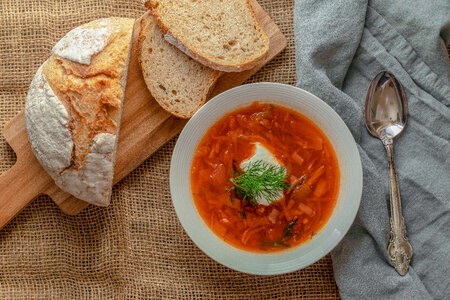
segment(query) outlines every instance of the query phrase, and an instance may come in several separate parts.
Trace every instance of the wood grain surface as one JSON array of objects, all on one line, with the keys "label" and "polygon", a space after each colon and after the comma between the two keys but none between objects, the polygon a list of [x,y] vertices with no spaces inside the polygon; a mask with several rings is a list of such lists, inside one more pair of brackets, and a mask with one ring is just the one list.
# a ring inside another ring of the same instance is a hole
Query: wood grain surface
[{"label": "wood grain surface", "polygon": [[[118,182],[143,162],[163,145],[182,130],[187,121],[174,117],[161,108],[152,97],[147,89],[138,65],[136,49],[136,43],[140,28],[140,18],[135,23],[132,41],[132,46],[122,118],[115,168],[114,184]],[[87,203],[76,198],[58,188],[33,155],[27,136],[25,126],[24,114],[22,111],[6,125],[3,132],[5,138],[17,155],[17,161],[15,165],[0,176],[0,229],[6,224],[35,198],[41,194],[48,194],[58,206],[66,213],[72,215],[77,214],[86,207]],[[219,80],[210,98],[224,91],[239,85],[251,76],[286,47],[287,42],[285,37],[276,25],[255,0],[251,0],[252,5],[270,41],[269,53],[267,59],[253,69],[238,73],[225,73]]]}]

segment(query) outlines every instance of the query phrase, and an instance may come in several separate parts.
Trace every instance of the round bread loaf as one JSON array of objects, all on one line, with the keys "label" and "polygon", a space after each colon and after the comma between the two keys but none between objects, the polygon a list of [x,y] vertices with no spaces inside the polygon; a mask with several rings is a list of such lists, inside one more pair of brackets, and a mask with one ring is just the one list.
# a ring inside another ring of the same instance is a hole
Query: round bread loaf
[{"label": "round bread loaf", "polygon": [[61,189],[80,199],[99,206],[107,206],[110,201],[114,171],[115,156],[124,94],[134,20],[125,18],[109,18],[96,20],[72,30],[55,45],[49,58],[38,70],[30,86],[26,101],[25,114],[27,132],[33,152],[40,163]]}]

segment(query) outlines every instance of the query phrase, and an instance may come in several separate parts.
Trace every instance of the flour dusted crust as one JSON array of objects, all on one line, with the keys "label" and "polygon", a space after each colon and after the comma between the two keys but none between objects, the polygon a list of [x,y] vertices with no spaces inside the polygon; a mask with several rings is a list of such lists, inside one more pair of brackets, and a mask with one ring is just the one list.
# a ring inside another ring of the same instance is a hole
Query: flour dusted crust
[{"label": "flour dusted crust", "polygon": [[111,194],[116,146],[116,134],[100,133],[94,137],[94,142],[91,148],[91,152],[87,155],[84,167],[80,170],[68,169],[60,173],[60,176],[56,177],[55,181],[60,188],[80,199],[90,199],[90,203],[100,206],[104,206],[108,205]]},{"label": "flour dusted crust", "polygon": [[113,173],[112,173],[116,140],[116,135],[101,133],[95,136],[91,151],[87,157],[85,166],[81,171],[68,169],[71,163],[73,144],[72,138],[69,128],[69,115],[63,104],[56,96],[43,75],[41,65],[32,82],[27,97],[25,114],[27,131],[33,152],[38,160],[60,188],[80,199],[90,199],[92,204],[103,206],[109,203],[104,201],[109,198]]},{"label": "flour dusted crust", "polygon": [[53,48],[52,53],[66,59],[86,65],[89,65],[91,61],[91,57],[104,49],[108,42],[109,37],[120,30],[119,25],[111,19],[100,19],[84,25],[83,25],[72,30],[65,35]]},{"label": "flour dusted crust", "polygon": [[132,31],[134,20],[122,18],[99,19],[71,31],[54,47],[52,56],[40,67],[31,83],[26,103],[25,114],[27,131],[33,152],[38,160],[60,188],[78,198],[98,206],[107,206],[110,201],[114,171],[115,156],[128,65]]},{"label": "flour dusted crust", "polygon": [[73,146],[72,138],[68,128],[69,122],[69,116],[67,111],[61,102],[56,96],[43,75],[41,66],[38,70],[30,86],[26,101],[25,115],[27,132],[34,154],[44,168],[53,178],[58,177],[63,170],[70,165]]}]

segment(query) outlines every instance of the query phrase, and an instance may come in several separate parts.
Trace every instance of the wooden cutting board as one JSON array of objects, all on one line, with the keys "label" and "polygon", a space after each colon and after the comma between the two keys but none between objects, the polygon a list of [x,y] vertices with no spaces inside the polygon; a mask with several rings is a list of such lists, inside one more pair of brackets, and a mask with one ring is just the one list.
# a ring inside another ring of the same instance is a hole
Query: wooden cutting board
[{"label": "wooden cutting board", "polygon": [[[181,131],[187,121],[173,117],[161,108],[152,97],[147,89],[138,65],[136,49],[136,43],[140,27],[140,18],[135,23],[133,35],[131,55],[126,88],[123,112],[116,159],[114,183],[118,182],[143,162],[169,140]],[[17,161],[15,165],[0,176],[0,229],[5,225],[35,198],[41,194],[49,195],[62,211],[70,215],[75,215],[85,208],[88,204],[59,189],[51,178],[44,170],[34,156],[27,137],[23,111],[6,125],[3,131],[5,138],[17,155]],[[250,0],[255,12],[270,40],[269,53],[267,59],[253,69],[239,73],[225,73],[219,80],[211,96],[212,97],[224,91],[239,85],[251,76],[286,47],[287,41],[277,26],[255,0]]]}]

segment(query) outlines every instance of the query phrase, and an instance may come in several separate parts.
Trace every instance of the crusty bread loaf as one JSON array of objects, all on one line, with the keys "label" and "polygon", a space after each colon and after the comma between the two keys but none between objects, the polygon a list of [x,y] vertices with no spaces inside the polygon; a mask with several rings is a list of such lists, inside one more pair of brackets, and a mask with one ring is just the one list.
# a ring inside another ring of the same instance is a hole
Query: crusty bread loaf
[{"label": "crusty bread loaf", "polygon": [[252,68],[267,56],[269,45],[269,41],[256,17],[248,0],[211,0],[207,1],[189,0],[147,0],[145,4],[155,15],[165,35],[165,39],[196,60],[207,66],[221,71],[232,72],[238,72]]},{"label": "crusty bread loaf", "polygon": [[212,88],[220,75],[219,71],[211,69],[190,58],[165,40],[156,21],[152,15],[147,14],[141,18],[141,28],[138,43],[139,61],[144,79],[151,94],[164,109],[178,117],[183,118],[190,118],[199,108],[205,101]]},{"label": "crusty bread loaf", "polygon": [[60,188],[78,198],[99,206],[109,205],[112,187],[117,139],[120,126],[120,120],[134,20],[123,18],[108,18],[94,21],[72,30],[56,44],[49,59],[40,67],[32,83],[27,97],[25,114],[27,131],[33,152],[38,160]]}]

